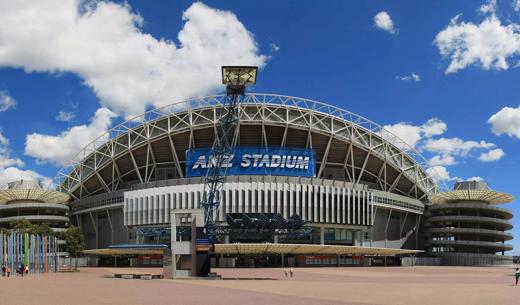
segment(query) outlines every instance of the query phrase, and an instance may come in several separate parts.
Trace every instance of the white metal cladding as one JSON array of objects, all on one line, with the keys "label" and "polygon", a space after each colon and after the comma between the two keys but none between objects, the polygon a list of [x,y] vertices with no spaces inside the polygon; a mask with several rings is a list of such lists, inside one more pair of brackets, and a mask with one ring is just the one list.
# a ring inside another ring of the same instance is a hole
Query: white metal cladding
[{"label": "white metal cladding", "polygon": [[[429,167],[428,161],[417,151],[402,140],[379,125],[363,117],[333,106],[302,98],[268,94],[250,94],[245,96],[240,106],[240,125],[257,125],[263,127],[262,141],[268,142],[269,135],[264,131],[264,125],[285,127],[282,142],[287,141],[287,129],[308,130],[307,147],[313,147],[312,132],[329,138],[322,161],[317,170],[317,176],[321,177],[328,161],[327,158],[334,149],[331,144],[335,140],[350,143],[344,161],[334,166],[343,166],[347,181],[360,184],[362,175],[370,175],[381,190],[389,192],[398,191],[402,194],[424,200],[429,194],[437,192],[438,186],[425,169]],[[174,134],[189,133],[189,147],[194,147],[193,133],[197,129],[217,126],[220,107],[225,96],[219,95],[188,100],[150,111],[123,123],[115,127],[85,147],[68,166],[60,170],[55,179],[56,185],[76,199],[103,192],[119,190],[126,174],[133,172],[141,183],[150,182],[158,167],[151,144],[155,140],[168,139],[174,164],[179,176],[184,177],[182,167],[177,157],[176,144],[172,139]],[[115,160],[129,154],[134,167],[127,172],[121,172]],[[138,164],[134,155],[136,149],[146,149],[146,164]],[[369,169],[369,157],[377,157],[383,164],[376,169]],[[387,182],[387,169],[388,165],[399,172],[398,177]],[[406,189],[396,189],[402,177],[412,182]],[[97,179],[96,189],[89,189],[84,185],[88,179]],[[367,152],[366,156],[354,156],[353,146]],[[364,158],[356,163],[355,158]]]},{"label": "white metal cladding", "polygon": [[[371,201],[372,193],[368,190],[339,187],[332,185],[324,185],[317,187],[311,184],[303,184],[272,182],[234,182],[225,184],[222,194],[221,213],[219,213],[219,221],[225,221],[225,213],[280,213],[285,219],[296,213],[312,223],[327,224],[344,224],[368,226],[372,223],[373,210]],[[191,184],[139,190],[125,192],[124,205],[124,224],[128,226],[141,225],[157,225],[170,223],[168,216],[173,209],[198,209],[202,188],[202,184]]]}]

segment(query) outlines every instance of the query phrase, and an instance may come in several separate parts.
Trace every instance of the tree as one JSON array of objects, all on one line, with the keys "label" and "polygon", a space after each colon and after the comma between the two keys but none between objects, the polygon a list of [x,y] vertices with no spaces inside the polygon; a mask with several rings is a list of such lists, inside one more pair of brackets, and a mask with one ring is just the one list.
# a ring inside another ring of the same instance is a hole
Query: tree
[{"label": "tree", "polygon": [[83,252],[85,247],[84,243],[83,234],[80,228],[75,226],[70,226],[67,230],[62,233],[62,238],[65,242],[64,249],[69,255],[69,265],[71,265],[71,257],[75,257],[75,271],[77,271],[77,259]]},{"label": "tree", "polygon": [[11,229],[23,231],[28,231],[32,229],[33,227],[33,226],[30,222],[30,221],[24,218],[20,218],[22,219],[18,219],[10,221],[9,226]]},{"label": "tree", "polygon": [[43,223],[39,225],[33,225],[33,227],[31,229],[30,233],[36,235],[51,236],[55,236],[55,232],[51,229],[49,225],[45,223]]}]

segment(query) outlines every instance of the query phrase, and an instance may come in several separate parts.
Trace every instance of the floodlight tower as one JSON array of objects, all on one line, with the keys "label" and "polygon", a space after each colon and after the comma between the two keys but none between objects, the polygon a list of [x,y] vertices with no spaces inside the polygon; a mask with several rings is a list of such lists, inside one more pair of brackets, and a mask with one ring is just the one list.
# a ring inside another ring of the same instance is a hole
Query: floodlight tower
[{"label": "floodlight tower", "polygon": [[240,100],[245,94],[245,86],[256,84],[256,79],[258,67],[250,66],[222,66],[222,81],[226,88],[226,96],[218,117],[217,131],[209,160],[211,164],[208,168],[206,173],[204,191],[201,203],[204,213],[205,232],[209,235],[214,235],[216,226],[215,223],[218,217],[218,213],[220,204],[220,192],[223,187],[229,162],[231,162],[235,140],[236,129],[238,125],[238,107]]}]

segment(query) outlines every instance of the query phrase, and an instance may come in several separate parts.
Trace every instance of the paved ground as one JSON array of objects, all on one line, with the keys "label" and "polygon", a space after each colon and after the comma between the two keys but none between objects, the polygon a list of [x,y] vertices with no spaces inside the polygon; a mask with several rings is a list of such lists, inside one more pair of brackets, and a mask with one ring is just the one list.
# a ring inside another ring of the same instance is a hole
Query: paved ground
[{"label": "paved ground", "polygon": [[[116,305],[209,304],[243,305],[264,304],[302,305],[319,304],[380,304],[391,305],[395,304],[426,305],[432,304],[483,305],[520,304],[520,288],[513,285],[513,268],[433,267],[373,267],[369,268],[354,267],[350,268],[295,268],[295,278],[285,278],[281,269],[217,269],[227,280],[218,281],[198,280],[173,281],[169,280],[131,280],[103,278],[103,274],[128,272],[137,273],[160,273],[161,269],[85,268],[78,273],[62,273],[46,275],[32,275],[22,278],[0,278],[0,305],[26,305],[30,304],[47,305],[83,305],[106,304]],[[252,278],[263,278],[260,280],[249,280]]]}]

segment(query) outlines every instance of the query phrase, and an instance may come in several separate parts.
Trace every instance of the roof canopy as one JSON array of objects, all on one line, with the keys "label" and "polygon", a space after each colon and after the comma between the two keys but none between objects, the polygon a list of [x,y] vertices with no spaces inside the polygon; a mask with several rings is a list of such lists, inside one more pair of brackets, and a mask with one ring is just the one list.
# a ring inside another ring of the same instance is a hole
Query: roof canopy
[{"label": "roof canopy", "polygon": [[433,204],[438,204],[454,202],[467,201],[474,201],[485,202],[491,204],[497,204],[508,203],[513,201],[513,196],[509,194],[501,192],[494,191],[487,189],[467,189],[463,190],[457,190],[439,193],[430,196],[430,202]]},{"label": "roof canopy", "polygon": [[[422,200],[428,195],[437,192],[438,186],[431,173],[424,170],[430,167],[427,160],[415,149],[381,126],[363,117],[334,106],[302,98],[269,94],[247,94],[240,102],[238,144],[244,146],[310,147],[315,150],[319,168],[315,171],[318,178],[345,180],[349,182],[369,184],[374,188]],[[121,189],[136,183],[142,184],[159,179],[173,179],[184,178],[185,151],[191,148],[212,147],[220,110],[227,96],[217,95],[186,100],[161,108],[152,110],[119,125],[85,147],[70,164],[59,172],[55,182],[61,190],[78,199]],[[171,170],[172,178],[156,178],[167,169]],[[335,178],[336,173],[342,177]]]}]

